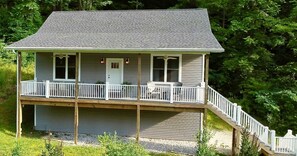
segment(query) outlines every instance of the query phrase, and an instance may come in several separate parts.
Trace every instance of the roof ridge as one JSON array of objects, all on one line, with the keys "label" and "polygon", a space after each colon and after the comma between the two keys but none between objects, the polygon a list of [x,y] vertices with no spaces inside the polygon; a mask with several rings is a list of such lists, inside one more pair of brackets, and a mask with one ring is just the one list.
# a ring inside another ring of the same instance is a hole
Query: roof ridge
[{"label": "roof ridge", "polygon": [[187,8],[185,9],[142,9],[134,10],[130,9],[128,10],[74,10],[58,11],[54,11],[51,13],[64,13],[81,12],[138,12],[149,11],[147,12],[152,11],[169,11],[167,12],[174,11],[172,12],[181,11],[195,11],[199,10],[204,11],[208,9],[206,8]]}]

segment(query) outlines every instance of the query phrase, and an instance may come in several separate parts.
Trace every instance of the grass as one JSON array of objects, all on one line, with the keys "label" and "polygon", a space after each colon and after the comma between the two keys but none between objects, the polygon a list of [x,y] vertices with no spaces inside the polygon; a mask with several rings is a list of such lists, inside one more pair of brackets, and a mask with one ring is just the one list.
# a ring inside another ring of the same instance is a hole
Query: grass
[{"label": "grass", "polygon": [[232,127],[227,123],[220,118],[216,115],[210,111],[208,111],[207,122],[207,123],[212,129],[220,131],[231,131],[232,129]]}]

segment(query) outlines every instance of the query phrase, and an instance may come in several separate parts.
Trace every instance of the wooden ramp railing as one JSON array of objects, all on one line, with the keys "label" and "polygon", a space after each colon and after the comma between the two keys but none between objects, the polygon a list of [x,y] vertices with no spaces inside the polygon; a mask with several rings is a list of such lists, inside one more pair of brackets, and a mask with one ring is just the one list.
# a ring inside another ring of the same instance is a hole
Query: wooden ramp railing
[{"label": "wooden ramp railing", "polygon": [[208,86],[208,99],[209,109],[229,123],[233,127],[247,128],[250,133],[255,135],[259,140],[261,142],[260,147],[268,152],[280,153],[287,154],[297,154],[297,137],[288,138],[284,137],[275,137],[275,130],[270,130],[269,127],[265,126],[259,122],[247,113],[241,109],[241,106],[239,106],[235,103],[233,103],[212,88]]}]

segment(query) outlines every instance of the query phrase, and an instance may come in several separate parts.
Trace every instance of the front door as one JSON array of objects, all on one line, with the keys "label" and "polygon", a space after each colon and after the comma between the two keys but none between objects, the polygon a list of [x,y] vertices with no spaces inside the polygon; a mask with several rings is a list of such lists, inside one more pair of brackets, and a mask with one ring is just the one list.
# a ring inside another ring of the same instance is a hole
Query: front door
[{"label": "front door", "polygon": [[106,81],[110,83],[111,84],[121,84],[123,81],[123,59],[119,58],[107,58],[106,61]]}]

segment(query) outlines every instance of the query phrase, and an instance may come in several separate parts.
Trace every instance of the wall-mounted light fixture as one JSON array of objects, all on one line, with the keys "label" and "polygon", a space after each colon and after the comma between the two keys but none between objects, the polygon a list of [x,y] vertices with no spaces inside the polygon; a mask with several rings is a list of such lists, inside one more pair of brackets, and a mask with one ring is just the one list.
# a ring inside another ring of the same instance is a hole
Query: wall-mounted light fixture
[{"label": "wall-mounted light fixture", "polygon": [[100,61],[101,64],[104,64],[105,62],[105,58],[101,58]]},{"label": "wall-mounted light fixture", "polygon": [[129,64],[130,63],[129,58],[125,58],[125,64]]}]

